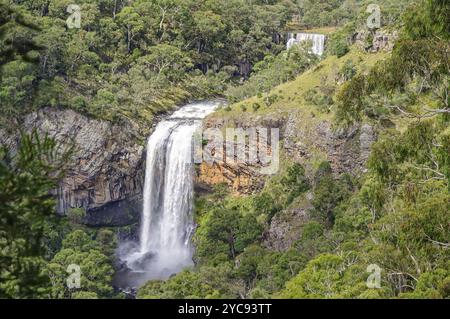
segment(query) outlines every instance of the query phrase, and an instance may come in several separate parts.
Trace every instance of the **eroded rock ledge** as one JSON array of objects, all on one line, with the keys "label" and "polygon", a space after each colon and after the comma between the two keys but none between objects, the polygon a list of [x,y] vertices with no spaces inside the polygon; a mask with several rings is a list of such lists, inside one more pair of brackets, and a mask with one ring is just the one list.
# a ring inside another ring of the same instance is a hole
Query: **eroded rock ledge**
[{"label": "eroded rock ledge", "polygon": [[[370,148],[376,137],[376,130],[368,124],[359,124],[346,129],[334,130],[330,121],[312,118],[306,119],[304,114],[293,112],[275,119],[270,116],[256,116],[249,118],[227,120],[222,117],[209,117],[204,124],[204,128],[216,128],[223,129],[227,127],[237,127],[245,129],[251,127],[279,128],[280,136],[280,154],[284,158],[280,158],[280,162],[287,160],[300,163],[305,166],[306,172],[312,176],[315,170],[313,166],[317,161],[324,160],[330,161],[334,174],[348,173],[354,175],[364,172],[366,162],[370,153]],[[222,183],[226,183],[234,194],[250,194],[261,190],[264,185],[264,181],[267,175],[258,174],[259,168],[244,164],[222,163],[207,164],[203,162],[198,169],[196,179],[197,183],[210,187]]]},{"label": "eroded rock ledge", "polygon": [[[376,128],[368,124],[358,124],[346,129],[334,129],[330,120],[312,116],[309,112],[305,112],[293,110],[287,114],[278,114],[276,119],[274,114],[262,115],[248,115],[242,118],[210,117],[203,123],[206,128],[212,127],[222,129],[229,127],[245,128],[252,127],[280,128],[280,162],[287,161],[301,163],[305,168],[306,174],[310,179],[314,175],[317,164],[324,160],[330,161],[333,173],[337,176],[343,173],[358,175],[364,173],[371,146],[376,139]],[[287,251],[301,235],[304,224],[310,221],[310,212],[313,196],[310,192],[289,207],[275,215],[263,237],[263,245],[269,249],[279,251]],[[222,183],[226,183],[234,194],[239,195],[255,193],[262,189],[268,176],[257,174],[259,169],[245,164],[235,165],[216,163],[212,165],[202,163],[197,172],[197,182],[210,187]]]},{"label": "eroded rock ledge", "polygon": [[[67,173],[55,191],[58,199],[57,210],[59,214],[66,214],[72,208],[85,208],[86,214],[85,223],[92,226],[121,226],[133,224],[139,220],[144,179],[144,147],[135,128],[130,125],[124,126],[114,124],[89,118],[71,110],[65,109],[46,108],[25,116],[24,125],[25,130],[30,132],[34,129],[43,134],[47,133],[61,145],[74,145],[74,152]],[[12,136],[2,132],[0,136],[0,142],[6,143],[13,152],[17,147],[19,135]]]}]

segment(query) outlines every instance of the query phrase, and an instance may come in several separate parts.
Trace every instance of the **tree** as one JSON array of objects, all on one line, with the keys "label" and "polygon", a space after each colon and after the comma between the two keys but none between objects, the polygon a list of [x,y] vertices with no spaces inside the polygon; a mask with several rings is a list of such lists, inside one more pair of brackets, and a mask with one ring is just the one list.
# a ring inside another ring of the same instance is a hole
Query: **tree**
[{"label": "tree", "polygon": [[199,257],[213,262],[215,258],[209,258],[212,256],[226,256],[225,260],[228,258],[235,259],[238,254],[243,251],[246,246],[253,242],[261,235],[262,227],[257,221],[255,215],[248,213],[244,216],[236,208],[221,207],[217,208],[213,208],[202,220],[200,227],[197,232],[195,238],[197,249],[197,254]]},{"label": "tree", "polygon": [[209,295],[214,295],[214,291],[212,287],[202,282],[202,278],[198,272],[188,270],[184,270],[165,282],[159,281],[151,281],[141,288],[138,293],[138,298],[143,299],[150,299],[157,298],[172,299],[191,298],[195,299],[204,298]]},{"label": "tree", "polygon": [[[31,39],[30,41],[29,32],[40,30],[35,24],[30,22],[29,16],[25,16],[23,12],[19,12],[16,8],[3,1],[0,4],[0,70],[3,65],[16,59],[17,55],[28,62],[36,62],[38,57],[30,55],[31,51],[39,51],[42,47],[38,45]],[[15,34],[18,28],[24,28],[28,34],[26,37],[23,33],[14,38],[11,38],[11,34]]]},{"label": "tree", "polygon": [[208,222],[205,226],[207,230],[206,234],[207,238],[213,241],[217,241],[221,243],[225,243],[228,247],[228,252],[230,257],[234,259],[236,256],[236,242],[237,236],[239,229],[239,218],[240,220],[239,212],[235,210],[219,209],[213,212]]},{"label": "tree", "polygon": [[184,76],[186,71],[193,66],[190,58],[182,51],[178,48],[167,44],[162,44],[151,47],[150,54],[143,57],[138,61],[139,68],[144,72],[147,69],[155,73],[157,78],[164,75],[170,82],[177,82]]},{"label": "tree", "polygon": [[1,107],[0,111],[7,119],[16,118],[26,110],[28,105],[32,102],[32,97],[29,93],[33,91],[33,83],[36,79],[36,67],[29,63],[19,60],[15,60],[3,66],[0,81],[0,101]]},{"label": "tree", "polygon": [[320,165],[316,173],[315,178],[314,197],[312,203],[314,207],[313,215],[319,218],[319,220],[326,222],[330,225],[334,223],[334,210],[338,204],[348,197],[352,188],[351,180],[344,175],[340,179],[336,180],[331,172],[331,168],[328,162],[325,162]]},{"label": "tree", "polygon": [[[114,271],[109,257],[100,251],[99,243],[93,240],[92,237],[82,230],[75,230],[67,235],[63,240],[61,249],[48,264],[46,271],[52,283],[51,292],[51,296],[55,298],[81,298],[81,296],[100,297],[111,297],[113,290],[111,285],[112,277]],[[79,267],[80,273],[80,287],[68,286],[67,282],[72,270],[68,267],[73,265]]]},{"label": "tree", "polygon": [[[94,249],[89,250],[85,252],[79,250],[75,250],[71,248],[62,248],[49,263],[46,270],[51,282],[51,296],[54,298],[76,298],[81,293],[88,293],[92,296],[105,297],[111,297],[113,292],[111,284],[112,278],[114,271],[110,263],[109,258],[99,251]],[[71,265],[80,266],[80,286],[68,286],[67,281],[71,274]]]},{"label": "tree", "polygon": [[286,288],[279,293],[277,297],[290,299],[307,298],[343,298],[356,297],[367,292],[364,268],[357,265],[347,267],[346,262],[343,258],[336,255],[328,254],[323,254],[310,261],[302,271],[296,276],[286,283]]},{"label": "tree", "polygon": [[135,46],[136,39],[140,33],[144,30],[144,23],[139,15],[133,7],[126,7],[121,10],[121,12],[117,14],[117,20],[119,24],[125,29],[125,38],[127,45],[127,50],[129,54]]},{"label": "tree", "polygon": [[49,285],[49,279],[43,272],[46,262],[44,258],[46,248],[44,244],[44,235],[45,223],[55,218],[55,200],[49,193],[55,186],[56,181],[62,176],[70,152],[57,152],[55,141],[48,137],[40,138],[36,131],[30,135],[22,134],[18,153],[12,157],[5,148],[0,148],[0,281],[0,298],[35,298],[47,296]]}]

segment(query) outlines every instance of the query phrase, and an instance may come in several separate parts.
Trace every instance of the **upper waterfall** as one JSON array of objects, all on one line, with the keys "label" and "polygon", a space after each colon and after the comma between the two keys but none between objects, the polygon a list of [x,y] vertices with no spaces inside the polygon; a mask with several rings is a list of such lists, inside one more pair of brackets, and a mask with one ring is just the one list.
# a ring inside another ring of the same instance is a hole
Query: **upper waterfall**
[{"label": "upper waterfall", "polygon": [[298,44],[305,41],[309,40],[312,41],[312,52],[317,55],[321,56],[323,54],[325,45],[325,35],[321,34],[307,33],[300,33],[294,34],[290,33],[288,36],[287,49],[290,49],[294,44]]},{"label": "upper waterfall", "polygon": [[140,242],[138,247],[126,250],[124,259],[128,269],[137,277],[131,285],[137,285],[151,279],[164,279],[188,266],[193,264],[192,257],[193,253],[190,240],[194,228],[192,214],[193,192],[193,137],[196,130],[200,128],[202,119],[215,110],[219,104],[218,100],[213,102],[208,101],[190,104],[183,107],[165,120],[159,123],[153,133],[148,140],[144,192],[143,196],[144,200],[141,222]]}]

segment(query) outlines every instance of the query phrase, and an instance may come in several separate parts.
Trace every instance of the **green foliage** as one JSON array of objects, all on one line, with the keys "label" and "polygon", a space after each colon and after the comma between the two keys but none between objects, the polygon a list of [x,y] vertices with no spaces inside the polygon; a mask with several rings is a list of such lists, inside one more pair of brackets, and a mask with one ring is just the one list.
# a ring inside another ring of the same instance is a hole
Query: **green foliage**
[{"label": "green foliage", "polygon": [[70,249],[77,250],[81,252],[87,252],[93,249],[97,249],[97,245],[88,234],[81,230],[75,230],[66,236],[62,242],[62,248],[65,249]]},{"label": "green foliage", "polygon": [[[79,298],[81,292],[85,296],[87,292],[90,296],[107,297],[112,297],[112,290],[111,283],[113,271],[109,258],[99,251],[95,249],[91,249],[86,251],[77,250],[63,247],[50,262],[47,267],[48,276],[50,277],[52,286],[51,295],[54,298]],[[81,272],[80,288],[69,288],[66,282],[70,274],[67,268],[71,265],[79,265]]]},{"label": "green foliage", "polygon": [[351,33],[354,32],[354,28],[355,28],[353,24],[348,24],[343,28],[331,34],[327,41],[326,52],[329,55],[335,55],[339,58],[343,56],[348,53],[350,49],[349,46],[349,38]]},{"label": "green foliage", "polygon": [[[197,200],[196,211],[199,226],[194,237],[199,272],[201,273],[203,268],[219,267],[232,261],[235,266],[230,269],[228,281],[233,281],[232,287],[223,288],[219,296],[242,295],[255,297],[259,294],[268,295],[282,288],[285,282],[294,276],[305,264],[305,257],[294,249],[281,253],[273,252],[261,247],[259,243],[261,236],[266,225],[267,217],[271,218],[284,205],[288,205],[309,189],[309,183],[305,176],[304,168],[298,164],[294,164],[287,167],[284,173],[273,181],[261,194],[250,198],[239,198],[229,195],[222,186],[216,189],[213,195]],[[283,195],[274,202],[273,196],[277,196],[274,190]],[[147,292],[147,296],[153,295],[157,297],[157,292]],[[183,293],[184,298],[191,295]],[[195,296],[200,296],[197,292]]]},{"label": "green foliage", "polygon": [[448,269],[437,269],[431,272],[426,272],[420,275],[417,282],[416,288],[414,292],[404,293],[400,294],[400,298],[416,299],[435,299],[448,298],[450,294],[450,275]]},{"label": "green foliage", "polygon": [[[261,2],[209,0],[201,3],[191,0],[136,2],[80,1],[82,16],[80,29],[69,29],[64,25],[69,13],[65,11],[70,2],[65,0],[46,3],[31,1],[0,2],[0,24],[1,64],[5,69],[5,77],[0,78],[0,111],[3,117],[18,117],[30,110],[47,106],[68,107],[92,116],[112,121],[135,121],[147,124],[154,114],[168,109],[187,100],[204,98],[222,94],[231,81],[240,77],[248,78],[252,66],[268,55],[277,55],[284,45],[278,39],[292,9],[279,1]],[[39,66],[28,63],[32,61],[39,62]]]},{"label": "green foliage", "polygon": [[314,197],[312,201],[314,207],[312,214],[321,221],[331,224],[334,222],[334,210],[340,202],[349,197],[353,189],[353,184],[351,178],[347,175],[342,175],[339,179],[335,179],[332,174],[330,166],[328,162],[323,162],[319,167],[314,178],[315,182],[313,193]]},{"label": "green foliage", "polygon": [[[447,246],[449,241],[448,217],[449,205],[449,180],[442,171],[447,164],[435,156],[442,150],[442,144],[435,144],[446,135],[445,125],[434,119],[410,125],[404,133],[391,133],[384,136],[375,144],[368,164],[369,170],[368,177],[359,192],[349,201],[337,208],[335,227],[337,234],[346,234],[346,247],[356,247],[354,240],[359,241],[370,235],[368,240],[359,244],[365,251],[363,259],[375,261],[381,268],[387,270],[384,286],[390,290],[389,294],[403,296],[407,298],[419,297],[428,298],[439,298],[446,295],[445,280],[428,289],[423,287],[419,278],[425,273],[445,269],[448,258]],[[437,287],[442,284],[442,288]]]},{"label": "green foliage", "polygon": [[304,298],[335,297],[338,293],[339,282],[342,278],[342,274],[344,269],[342,258],[334,255],[322,255],[309,262],[305,269],[297,276],[287,283],[285,290],[281,292],[280,296],[284,298]]},{"label": "green foliage", "polygon": [[305,261],[312,259],[319,254],[329,252],[333,249],[332,242],[323,224],[316,221],[310,221],[302,226],[301,233],[299,238],[293,245],[297,251],[301,252],[304,257]]},{"label": "green foliage", "polygon": [[150,281],[140,288],[137,295],[138,299],[157,299],[161,298],[166,299],[180,299],[187,298],[198,299],[203,298],[207,299],[216,298],[238,298],[239,284],[232,276],[232,270],[229,264],[223,264],[216,267],[202,267],[197,271],[185,270],[172,277],[166,281]]},{"label": "green foliage", "polygon": [[4,65],[2,69],[0,81],[1,81],[0,92],[0,103],[2,106],[2,110],[6,116],[10,117],[15,116],[21,112],[22,112],[25,105],[31,101],[32,95],[29,93],[33,91],[33,82],[35,79],[35,71],[34,73],[35,66],[24,61],[16,60]]},{"label": "green foliage", "polygon": [[196,243],[197,249],[196,253],[200,260],[219,254],[223,254],[233,259],[250,243],[256,240],[260,235],[262,231],[261,225],[256,220],[255,215],[249,214],[242,216],[240,212],[234,209],[222,208],[217,208],[202,218],[203,222],[198,230],[196,234]]},{"label": "green foliage", "polygon": [[[95,241],[92,232],[87,233],[85,230],[77,229],[64,236],[61,248],[53,257],[49,262],[45,270],[51,281],[51,290],[50,294],[52,298],[90,299],[105,298],[111,298],[113,293],[111,284],[113,272],[112,261],[115,244],[114,235],[109,229],[102,229],[97,232]],[[72,273],[69,267],[73,265],[80,266],[80,287],[68,287],[67,281]]]},{"label": "green foliage", "polygon": [[[427,92],[431,92],[439,103],[434,108],[441,109],[434,115],[448,114],[448,94],[442,92],[448,92],[448,79],[450,72],[448,61],[449,43],[441,40],[449,35],[444,31],[448,24],[443,24],[443,20],[448,19],[448,14],[442,14],[440,10],[447,7],[437,1],[431,0],[422,2],[420,6],[415,7],[412,14],[407,13],[404,18],[406,26],[390,58],[384,61],[380,61],[367,75],[358,74],[351,81],[344,84],[337,96],[338,103],[337,116],[338,121],[348,124],[359,120],[365,115],[377,119],[393,111],[398,111],[405,113],[409,112],[408,108],[415,104],[415,96]],[[397,105],[395,98],[404,94],[408,97],[406,105]],[[410,115],[420,117],[423,115],[414,113]],[[431,8],[436,11],[439,18],[435,16]]]},{"label": "green foliage", "polygon": [[405,30],[408,37],[415,39],[435,37],[442,37],[445,39],[449,39],[450,35],[450,5],[447,1],[439,0],[422,0],[413,7],[406,13],[404,18],[405,24]]},{"label": "green foliage", "polygon": [[[47,137],[41,138],[35,130],[31,135],[22,134],[17,154],[11,157],[4,147],[0,152],[0,178],[1,192],[0,217],[2,221],[0,231],[0,244],[1,248],[0,261],[2,271],[0,273],[0,293],[2,298],[30,298],[57,297],[90,298],[111,296],[112,290],[110,283],[113,271],[110,258],[101,253],[100,249],[107,252],[112,256],[112,234],[100,230],[98,236],[99,242],[95,242],[88,234],[79,229],[67,234],[72,226],[55,215],[55,201],[50,192],[57,184],[65,170],[71,150],[58,147],[53,139]],[[81,265],[82,274],[82,290],[69,290],[65,282],[69,275],[66,268],[71,264]],[[78,227],[80,220],[85,214],[84,210],[74,209],[68,214],[71,222]]]},{"label": "green foliage", "polygon": [[78,291],[80,292],[74,292],[72,295],[72,299],[98,299],[98,297],[96,293],[94,292]]},{"label": "green foliage", "polygon": [[299,271],[303,269],[308,259],[296,249],[291,249],[284,252],[280,252],[266,251],[263,257],[258,261],[257,270],[257,279],[256,288],[260,289],[267,294],[271,294],[278,291],[283,288],[286,282],[296,275]]},{"label": "green foliage", "polygon": [[330,108],[333,104],[333,100],[331,94],[326,94],[319,90],[313,89],[309,89],[309,90],[305,92],[304,97],[305,101],[314,105],[322,112],[329,112]]},{"label": "green foliage", "polygon": [[262,192],[253,198],[253,203],[252,203],[254,210],[257,214],[262,214],[268,217],[269,220],[279,211],[284,207],[288,206],[299,196],[310,188],[309,182],[305,175],[305,170],[300,164],[295,163],[285,169],[287,170],[283,174],[272,179],[266,185]]},{"label": "green foliage", "polygon": [[[293,79],[299,74],[305,71],[310,67],[315,64],[318,60],[318,57],[311,53],[307,42],[306,44],[293,46],[289,51],[276,56],[266,55],[262,61],[255,64],[252,74],[248,80],[242,85],[231,87],[225,93],[230,102],[237,102],[252,96],[269,92],[273,88],[278,85]],[[271,96],[266,99],[266,105],[269,106],[275,102],[277,96]]]},{"label": "green foliage", "polygon": [[345,62],[345,63],[342,67],[339,72],[339,75],[343,81],[348,81],[352,79],[356,74],[357,72],[354,62],[350,59]]},{"label": "green foliage", "polygon": [[357,265],[349,265],[344,258],[331,254],[322,254],[309,262],[303,270],[286,284],[286,288],[279,293],[276,297],[297,299],[300,298],[380,298],[386,297],[386,291],[382,289],[371,290],[366,287],[364,268]]},{"label": "green foliage", "polygon": [[100,251],[101,251],[106,255],[112,257],[110,258],[114,258],[114,253],[115,249],[117,246],[117,240],[114,232],[110,229],[102,228],[104,229],[99,229],[97,232],[96,241],[99,247]]},{"label": "green foliage", "polygon": [[284,189],[288,190],[288,195],[286,201],[286,205],[288,205],[297,197],[302,193],[309,189],[309,182],[306,177],[304,167],[297,163],[294,163],[293,165],[287,168],[285,175],[281,178],[280,182]]},{"label": "green foliage", "polygon": [[49,285],[48,277],[46,277],[42,270],[45,265],[44,257],[46,250],[44,243],[44,231],[48,222],[54,221],[54,213],[55,201],[49,193],[62,173],[67,160],[68,153],[57,152],[54,140],[47,137],[42,138],[34,131],[30,136],[23,133],[17,155],[11,158],[5,148],[0,148],[0,267],[0,298],[36,298],[45,296]]},{"label": "green foliage", "polygon": [[308,29],[313,27],[334,26],[342,25],[351,20],[358,10],[358,3],[354,1],[334,0],[321,0],[317,1],[311,0],[304,0],[306,1],[297,2],[296,7],[299,20],[297,27]]},{"label": "green foliage", "polygon": [[5,1],[0,1],[0,71],[4,65],[17,59],[17,57],[27,62],[37,62],[36,55],[33,55],[33,52],[41,49],[29,36],[39,29],[31,20],[29,15],[24,10],[20,10],[9,3]]},{"label": "green foliage", "polygon": [[76,224],[81,224],[83,220],[83,219],[86,215],[86,212],[84,208],[70,208],[67,214],[67,218],[69,219],[71,223]]}]

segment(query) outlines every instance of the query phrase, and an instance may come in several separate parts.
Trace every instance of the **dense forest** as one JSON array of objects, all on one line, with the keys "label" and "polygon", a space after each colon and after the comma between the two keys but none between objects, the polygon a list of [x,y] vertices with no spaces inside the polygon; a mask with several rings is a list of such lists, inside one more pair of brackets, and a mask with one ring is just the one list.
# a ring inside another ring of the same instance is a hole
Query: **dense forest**
[{"label": "dense forest", "polygon": [[[70,0],[0,0],[0,134],[21,131],[19,149],[0,148],[0,298],[126,298],[125,294],[113,287],[115,250],[119,241],[114,227],[88,227],[83,221],[86,213],[83,208],[73,208],[64,216],[56,215],[55,208],[57,199],[53,191],[69,169],[74,145],[61,145],[49,136],[22,130],[25,115],[45,108],[70,109],[87,117],[120,125],[135,125],[144,139],[153,120],[185,102],[215,97],[225,98],[229,102],[212,116],[222,118],[253,118],[283,112],[285,106],[292,105],[292,109],[306,109],[309,117],[330,119],[334,130],[345,130],[357,124],[369,124],[379,132],[361,175],[334,171],[330,160],[322,158],[311,163],[295,162],[283,153],[280,173],[265,179],[262,189],[250,194],[234,194],[226,184],[216,184],[212,192],[196,195],[194,213],[197,226],[192,239],[195,249],[194,266],[163,280],[150,280],[136,292],[138,298],[450,298],[450,94],[450,3],[445,0],[377,0],[382,12],[380,28],[398,33],[392,52],[376,53],[356,47],[353,35],[363,29],[369,33],[368,44],[374,35],[366,30],[367,6],[374,1],[340,0],[150,0],[77,0],[81,14],[81,27],[69,28],[67,23]],[[267,235],[272,224],[287,212],[302,207],[309,216],[291,245],[282,251],[267,246]],[[323,57],[312,54],[307,43],[286,50],[286,35],[290,30],[326,33],[328,39]],[[67,286],[67,266],[78,264],[82,270],[81,289]],[[381,283],[375,289],[366,283],[375,266],[381,269]],[[308,80],[318,84],[313,87],[308,86]]]}]

